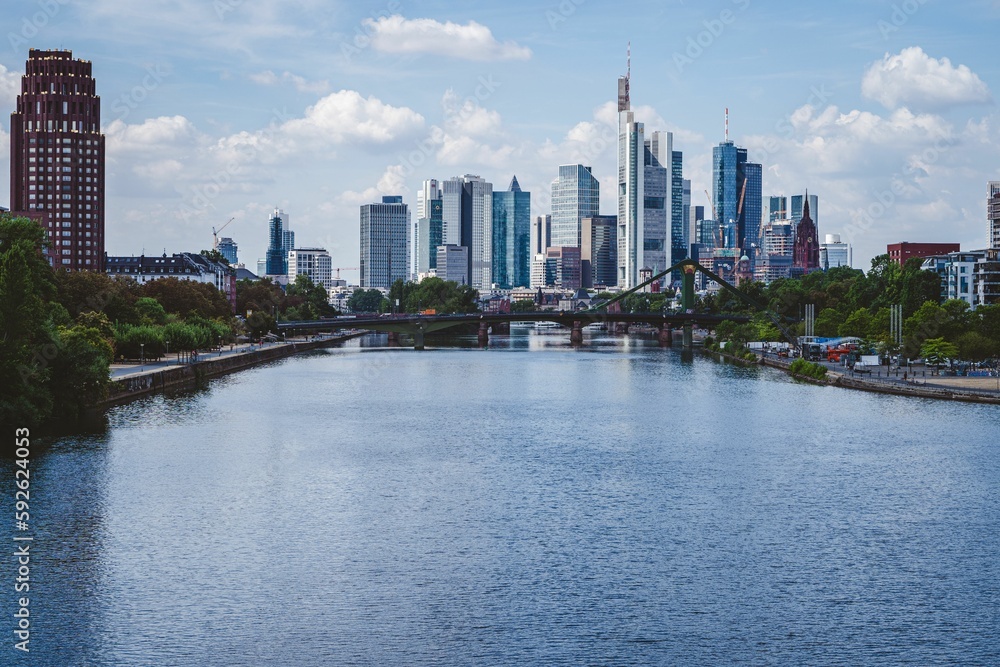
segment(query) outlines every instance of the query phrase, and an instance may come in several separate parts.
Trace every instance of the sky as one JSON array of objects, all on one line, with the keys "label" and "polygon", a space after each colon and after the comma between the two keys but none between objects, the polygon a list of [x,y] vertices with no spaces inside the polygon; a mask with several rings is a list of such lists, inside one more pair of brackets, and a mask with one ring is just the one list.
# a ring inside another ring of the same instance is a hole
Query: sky
[{"label": "sky", "polygon": [[[476,173],[505,191],[513,175],[532,195],[532,215],[549,213],[550,185],[560,164],[584,163],[601,181],[601,213],[615,214],[617,77],[626,72],[626,50],[631,43],[631,102],[645,129],[674,132],[674,149],[684,153],[684,176],[692,181],[692,204],[709,206],[712,147],[724,139],[724,109],[729,108],[729,137],[763,167],[763,194],[817,194],[819,234],[840,233],[853,247],[853,266],[863,269],[892,242],[959,242],[964,250],[987,245],[986,181],[1000,179],[1000,126],[994,91],[1000,89],[1000,62],[993,47],[1000,23],[1000,2],[993,0],[844,0],[834,3],[750,0],[668,0],[616,3],[581,0],[478,2],[279,0],[40,0],[3,4],[0,13],[7,34],[0,42],[0,149],[9,153],[9,112],[14,109],[29,48],[64,48],[93,63],[107,143],[106,242],[109,255],[193,251],[211,247],[213,226],[238,242],[240,259],[253,271],[267,246],[267,221],[275,206],[286,210],[299,247],[326,247],[336,268],[359,265],[359,206],[399,193],[414,211],[421,181]],[[0,180],[9,184],[9,162],[2,161]],[[357,271],[345,270],[342,277],[356,283]]]}]

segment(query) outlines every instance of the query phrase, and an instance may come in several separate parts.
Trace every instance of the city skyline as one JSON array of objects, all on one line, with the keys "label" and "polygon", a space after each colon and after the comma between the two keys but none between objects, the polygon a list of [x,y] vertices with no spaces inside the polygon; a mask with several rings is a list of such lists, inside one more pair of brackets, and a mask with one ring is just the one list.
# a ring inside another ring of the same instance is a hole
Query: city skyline
[{"label": "city skyline", "polygon": [[[240,245],[241,259],[250,267],[266,253],[268,215],[276,206],[294,215],[302,243],[329,248],[335,266],[356,266],[358,250],[357,206],[398,194],[415,211],[421,181],[476,172],[489,182],[506,183],[515,172],[524,190],[534,192],[531,217],[552,213],[544,195],[560,164],[590,164],[601,183],[601,214],[615,214],[616,163],[615,81],[625,70],[625,46],[631,41],[631,97],[637,122],[674,135],[674,149],[684,153],[684,178],[692,180],[692,205],[706,205],[701,192],[711,186],[711,148],[723,140],[723,111],[730,108],[730,138],[763,168],[762,194],[799,194],[808,187],[823,199],[822,233],[839,233],[854,249],[854,266],[863,268],[891,242],[958,242],[967,250],[988,245],[984,184],[1000,176],[995,154],[1000,139],[992,90],[1000,73],[983,48],[1000,8],[979,3],[925,4],[851,2],[834,8],[774,3],[765,8],[745,0],[702,5],[635,3],[648,20],[581,2],[548,5],[523,2],[475,9],[432,3],[329,7],[315,1],[289,13],[273,2],[171,3],[139,12],[122,2],[99,1],[1,9],[11,30],[0,64],[0,98],[12,112],[29,48],[61,48],[92,62],[107,140],[106,247],[110,255],[211,248],[211,229],[236,216],[227,233]],[[9,151],[11,130],[7,113],[0,140]]]}]

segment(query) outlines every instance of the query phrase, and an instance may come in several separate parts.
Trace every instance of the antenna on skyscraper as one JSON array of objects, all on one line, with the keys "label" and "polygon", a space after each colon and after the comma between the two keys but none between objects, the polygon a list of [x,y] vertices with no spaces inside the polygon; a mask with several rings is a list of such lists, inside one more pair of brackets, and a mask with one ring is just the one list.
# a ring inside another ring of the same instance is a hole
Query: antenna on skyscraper
[{"label": "antenna on skyscraper", "polygon": [[728,106],[725,109],[725,142],[728,143],[729,141],[729,117]]}]

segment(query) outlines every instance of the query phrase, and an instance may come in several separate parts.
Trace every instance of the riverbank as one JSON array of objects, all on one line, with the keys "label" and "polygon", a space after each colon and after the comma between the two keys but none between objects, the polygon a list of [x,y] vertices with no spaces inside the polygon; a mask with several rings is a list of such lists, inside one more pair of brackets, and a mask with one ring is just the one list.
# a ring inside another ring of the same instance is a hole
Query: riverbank
[{"label": "riverbank", "polygon": [[102,411],[111,407],[127,403],[141,397],[165,391],[190,389],[209,379],[234,373],[303,352],[332,346],[362,335],[367,332],[349,332],[306,340],[272,343],[232,353],[221,353],[217,358],[206,354],[204,359],[191,363],[168,365],[148,369],[144,366],[138,366],[134,372],[119,368],[112,380],[107,398],[93,406],[93,410]]},{"label": "riverbank", "polygon": [[[792,374],[794,377],[815,383],[885,394],[991,404],[1000,404],[1000,392],[991,392],[984,382],[978,382],[974,388],[965,383],[956,381],[964,378],[939,377],[940,384],[925,379],[918,382],[914,380],[898,380],[875,378],[850,377],[835,371],[828,371],[827,380],[821,381]],[[783,370],[791,374],[789,369],[790,361],[772,357],[758,355],[759,364]],[[993,378],[971,378],[975,380],[988,380],[995,383]],[[975,390],[981,385],[982,389]]]}]

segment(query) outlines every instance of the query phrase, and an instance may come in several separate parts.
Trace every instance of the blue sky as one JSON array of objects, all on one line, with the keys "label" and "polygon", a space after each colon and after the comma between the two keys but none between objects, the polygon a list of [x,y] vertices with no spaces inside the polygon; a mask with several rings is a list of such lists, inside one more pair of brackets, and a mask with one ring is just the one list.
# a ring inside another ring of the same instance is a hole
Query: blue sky
[{"label": "blue sky", "polygon": [[[707,204],[703,190],[710,187],[711,147],[723,139],[724,108],[730,109],[730,136],[764,167],[764,194],[816,193],[820,198],[819,233],[841,233],[854,247],[854,265],[863,268],[892,241],[959,241],[965,249],[986,244],[985,182],[1000,178],[996,99],[1000,64],[992,49],[1000,22],[1000,2],[927,0],[808,2],[737,0],[607,3],[588,0],[481,2],[362,2],[247,0],[44,0],[4,4],[0,10],[7,33],[0,45],[0,102],[12,111],[29,48],[65,48],[94,63],[107,141],[107,248],[110,254],[195,250],[211,245],[211,230],[236,217],[228,229],[250,269],[265,252],[267,214],[277,205],[288,212],[300,246],[327,246],[337,267],[358,266],[358,205],[398,193],[413,207],[421,180],[477,173],[504,190],[514,174],[533,197],[533,214],[548,213],[549,187],[560,163],[591,164],[602,185],[602,213],[614,213],[616,78],[625,71],[626,43],[632,44],[632,105],[648,130],[674,131],[674,149],[684,151],[685,176],[693,181],[693,204]],[[9,114],[3,113],[0,147],[9,150]],[[5,160],[0,178],[9,183]]]}]

